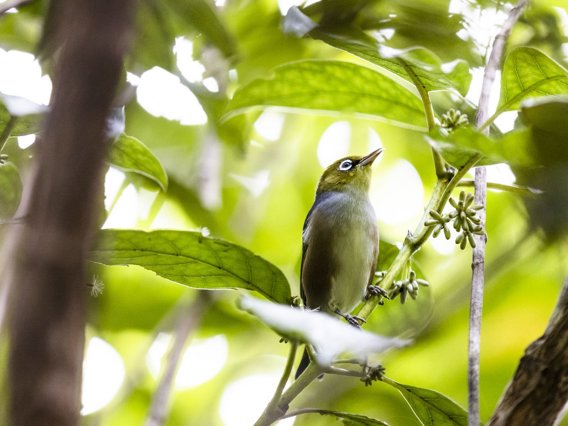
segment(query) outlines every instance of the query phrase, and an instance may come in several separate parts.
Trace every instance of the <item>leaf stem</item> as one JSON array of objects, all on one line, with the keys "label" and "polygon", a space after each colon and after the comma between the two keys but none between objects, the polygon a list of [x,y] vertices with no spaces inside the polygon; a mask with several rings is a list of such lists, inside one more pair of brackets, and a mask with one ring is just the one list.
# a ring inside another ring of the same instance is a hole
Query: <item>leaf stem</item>
[{"label": "leaf stem", "polygon": [[[428,129],[429,132],[433,132],[436,128],[435,118],[432,103],[427,89],[418,76],[414,71],[407,61],[398,57],[398,61],[401,65],[415,86],[423,103]],[[445,161],[438,151],[434,148],[432,148],[433,158],[437,177],[440,179],[446,178],[448,173]]]},{"label": "leaf stem", "polygon": [[[493,182],[487,182],[487,188],[497,190],[510,192],[519,194],[523,195],[534,196],[542,194],[543,192],[542,190],[535,188],[521,186],[513,184],[504,184]],[[475,183],[473,179],[464,179],[458,183],[457,187],[474,187]]]},{"label": "leaf stem", "polygon": [[107,212],[107,217],[110,216],[115,207],[122,195],[125,190],[131,182],[131,180],[125,174],[125,176],[110,206]]},{"label": "leaf stem", "polygon": [[304,408],[295,410],[289,412],[283,416],[281,416],[281,419],[287,418],[294,417],[305,414],[322,414],[327,413],[326,410],[313,408]]},{"label": "leaf stem", "polygon": [[10,117],[10,118],[6,124],[0,135],[0,153],[1,153],[4,147],[6,142],[10,136],[14,127],[16,123],[17,117],[11,116]]}]

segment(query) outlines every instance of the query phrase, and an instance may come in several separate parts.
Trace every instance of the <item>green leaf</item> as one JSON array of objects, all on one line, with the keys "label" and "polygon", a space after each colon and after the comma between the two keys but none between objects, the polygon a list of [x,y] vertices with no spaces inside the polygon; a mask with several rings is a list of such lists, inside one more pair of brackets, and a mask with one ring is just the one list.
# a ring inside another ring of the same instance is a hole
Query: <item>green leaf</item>
[{"label": "green leaf", "polygon": [[389,426],[386,422],[361,415],[337,411],[332,410],[318,409],[311,410],[307,410],[304,412],[298,413],[298,415],[307,414],[319,414],[323,416],[329,416],[341,419],[344,425],[349,426]]},{"label": "green leaf", "polygon": [[207,237],[200,232],[178,231],[156,231],[148,232],[132,230],[104,230],[100,232],[98,247],[91,252],[90,261],[110,265],[137,265],[154,272],[158,275],[175,282],[195,288],[206,289],[217,289],[240,288],[256,291],[268,298],[279,303],[288,303],[291,296],[290,288],[286,278],[277,267],[246,249],[223,240]]},{"label": "green leaf", "polygon": [[21,199],[22,189],[22,184],[19,172],[15,165],[13,163],[0,160],[0,219],[7,219],[11,218],[18,208]]},{"label": "green leaf", "polygon": [[377,271],[384,271],[388,269],[398,254],[400,250],[396,245],[388,242],[381,239],[379,242],[379,255],[377,265]]},{"label": "green leaf", "polygon": [[[47,111],[47,107],[35,103],[25,98],[4,94],[0,94],[0,133],[8,125],[12,126],[10,132],[10,136],[19,136],[38,133],[45,113]],[[14,121],[10,122],[11,118]]]},{"label": "green leaf", "polygon": [[520,105],[521,101],[530,97],[564,94],[568,94],[568,71],[539,50],[527,47],[521,47],[513,50],[507,57],[503,67],[500,104],[494,117],[504,111],[517,109]]},{"label": "green leaf", "polygon": [[271,78],[255,80],[237,90],[233,98],[229,103],[225,118],[233,116],[252,108],[270,106],[337,113],[350,113],[394,123],[406,127],[425,130],[425,118],[421,102],[414,94],[391,79],[368,68],[345,62],[308,60],[287,64],[276,68]]},{"label": "green leaf", "polygon": [[439,134],[426,136],[426,140],[441,153],[445,160],[453,166],[459,169],[467,163],[475,156],[481,154],[483,158],[476,164],[483,165],[502,163],[527,166],[532,165],[534,161],[528,148],[531,141],[527,129],[511,132],[498,139],[492,139],[481,132],[471,127],[460,127],[448,135]]},{"label": "green leaf", "polygon": [[432,390],[410,386],[398,383],[385,377],[383,381],[396,388],[400,392],[422,424],[426,426],[464,426],[468,424],[467,412],[456,403],[447,397],[438,392]]},{"label": "green leaf", "polygon": [[467,93],[471,80],[471,76],[467,62],[458,60],[451,64],[446,65],[448,70],[446,72],[440,59],[432,52],[424,48],[419,47],[403,50],[388,49],[383,46],[375,39],[362,31],[355,28],[350,28],[331,31],[322,30],[318,28],[308,33],[311,37],[318,39],[332,46],[357,56],[383,68],[414,84],[418,83],[428,91],[455,89],[463,96]]},{"label": "green leaf", "polygon": [[[568,135],[568,120],[565,119],[568,117],[568,96],[549,96],[524,102],[521,109],[521,115],[523,122],[535,128],[565,136]],[[563,141],[565,146],[568,142],[564,139]]]},{"label": "green leaf", "polygon": [[236,52],[236,46],[232,37],[216,12],[216,9],[210,0],[184,0],[182,1],[169,1],[170,6],[188,25],[192,26],[201,33],[227,57],[233,56]]},{"label": "green leaf", "polygon": [[527,101],[522,104],[521,117],[524,123],[529,126],[531,139],[531,153],[539,167],[527,169],[514,169],[519,183],[540,189],[544,192],[538,197],[523,200],[527,207],[532,228],[542,228],[548,240],[552,241],[561,240],[565,237],[568,227],[568,222],[566,212],[568,208],[568,195],[564,183],[568,181],[568,126],[567,122],[568,112],[568,96],[552,96]]},{"label": "green leaf", "polygon": [[123,134],[113,142],[109,154],[108,162],[113,166],[127,172],[132,172],[143,176],[150,179],[159,185],[161,189],[165,191],[168,185],[168,178],[166,173],[160,162],[144,144],[136,138]]}]

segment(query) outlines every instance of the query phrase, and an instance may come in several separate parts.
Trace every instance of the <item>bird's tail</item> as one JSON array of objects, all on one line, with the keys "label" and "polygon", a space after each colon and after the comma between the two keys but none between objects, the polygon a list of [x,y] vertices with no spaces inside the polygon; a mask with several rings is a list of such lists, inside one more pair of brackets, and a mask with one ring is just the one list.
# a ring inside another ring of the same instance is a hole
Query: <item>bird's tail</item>
[{"label": "bird's tail", "polygon": [[303,372],[306,369],[310,362],[310,360],[307,348],[305,349],[304,350],[303,355],[297,370],[295,374],[295,379],[299,379],[298,378]]}]

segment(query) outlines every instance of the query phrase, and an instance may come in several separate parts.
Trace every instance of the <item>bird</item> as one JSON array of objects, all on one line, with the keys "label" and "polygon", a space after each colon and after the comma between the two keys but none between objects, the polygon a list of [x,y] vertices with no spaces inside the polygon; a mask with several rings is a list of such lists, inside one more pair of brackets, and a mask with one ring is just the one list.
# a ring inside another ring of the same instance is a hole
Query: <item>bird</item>
[{"label": "bird", "polygon": [[[376,215],[368,196],[371,179],[371,166],[384,149],[380,148],[365,156],[350,156],[338,160],[325,169],[317,185],[315,200],[305,219],[302,236],[302,256],[300,276],[301,299],[306,308],[344,317],[351,325],[359,326],[360,319],[349,314],[362,301],[374,277],[377,265],[379,236]],[[308,365],[310,360],[306,349],[295,376],[297,379]]]}]

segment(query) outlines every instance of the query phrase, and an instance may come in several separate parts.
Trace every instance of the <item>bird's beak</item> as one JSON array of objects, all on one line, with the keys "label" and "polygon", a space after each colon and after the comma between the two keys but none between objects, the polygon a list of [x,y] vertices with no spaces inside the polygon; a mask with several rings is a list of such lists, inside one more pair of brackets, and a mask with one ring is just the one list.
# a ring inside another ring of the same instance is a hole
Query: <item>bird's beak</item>
[{"label": "bird's beak", "polygon": [[364,166],[372,164],[377,157],[383,152],[383,148],[379,148],[361,159],[359,163],[359,166]]}]

